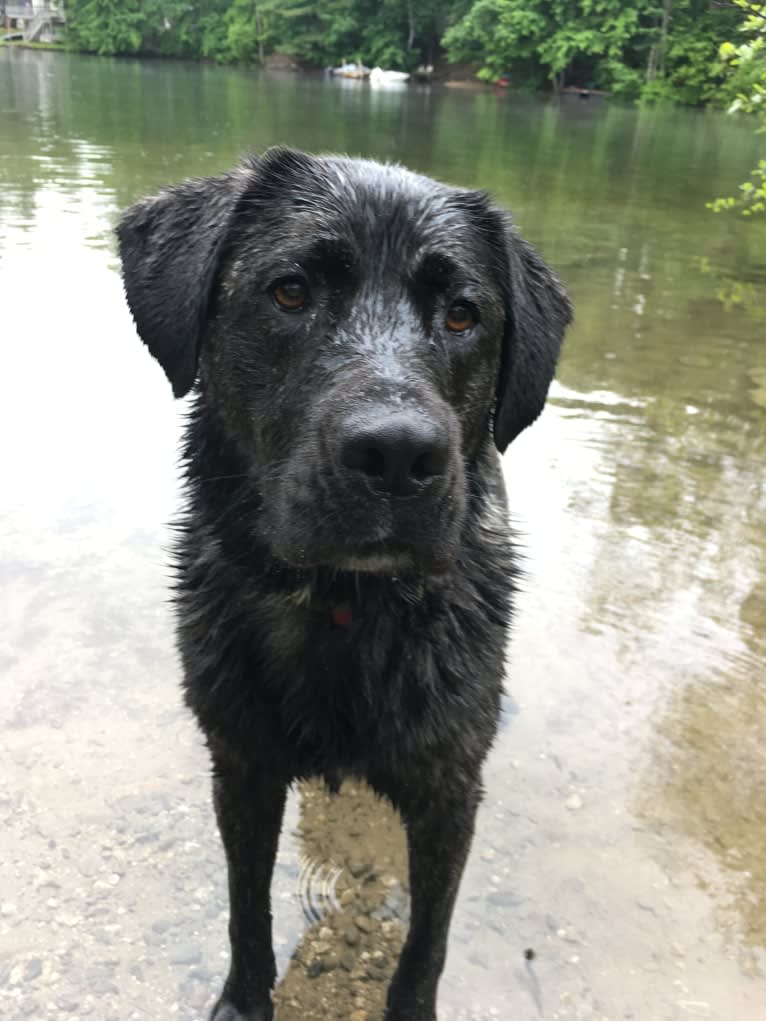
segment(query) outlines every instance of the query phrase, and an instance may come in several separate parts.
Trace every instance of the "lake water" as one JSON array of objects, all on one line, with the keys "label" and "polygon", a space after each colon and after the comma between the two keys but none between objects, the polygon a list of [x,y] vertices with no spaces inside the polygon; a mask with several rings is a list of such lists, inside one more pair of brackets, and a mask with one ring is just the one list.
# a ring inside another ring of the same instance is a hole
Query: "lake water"
[{"label": "lake water", "polygon": [[[111,231],[121,207],[170,180],[220,171],[246,152],[279,143],[397,160],[454,183],[491,189],[568,283],[577,312],[547,411],[505,458],[513,512],[525,548],[527,575],[511,648],[505,721],[487,768],[487,796],[456,913],[440,1004],[440,1021],[591,1019],[762,1021],[766,1009],[766,224],[710,214],[704,202],[735,189],[759,156],[752,125],[720,115],[413,87],[377,92],[365,85],[162,62],[123,61],[0,49],[0,611],[0,1014],[5,1018],[202,1021],[227,964],[225,871],[210,807],[206,753],[180,701],[163,549],[177,496],[174,465],[180,414],[164,378],[137,340],[122,295]],[[404,847],[398,823],[362,790],[347,787],[337,801],[310,787],[291,799],[274,885],[282,1021],[376,1021],[406,912]]]}]

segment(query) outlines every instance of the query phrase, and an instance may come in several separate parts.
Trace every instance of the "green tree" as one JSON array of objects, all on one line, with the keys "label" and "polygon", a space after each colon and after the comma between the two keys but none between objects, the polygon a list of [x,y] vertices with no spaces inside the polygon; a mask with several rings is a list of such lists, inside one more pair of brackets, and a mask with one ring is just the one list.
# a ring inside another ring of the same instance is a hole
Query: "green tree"
[{"label": "green tree", "polygon": [[[732,42],[725,42],[721,47],[721,57],[731,69],[732,76],[741,89],[729,108],[729,112],[747,114],[756,117],[760,133],[766,132],[766,4],[754,3],[747,0],[732,0],[745,16],[740,29],[746,40],[738,45]],[[766,213],[766,159],[761,159],[751,173],[750,178],[740,186],[740,195],[715,200],[710,206],[715,212],[734,208],[744,216]]]},{"label": "green tree", "polygon": [[667,101],[691,105],[717,102],[724,76],[718,52],[721,43],[737,28],[740,13],[726,0],[720,3],[702,0],[658,0],[648,10],[643,24],[648,25],[645,36],[649,44],[644,85],[641,90],[641,98],[646,101]]},{"label": "green tree", "polygon": [[144,15],[140,0],[68,0],[66,5],[67,19],[67,37],[69,45],[80,51],[108,55],[139,52],[143,39]]},{"label": "green tree", "polygon": [[670,99],[693,104],[709,100],[722,79],[716,50],[732,28],[736,15],[724,6],[711,5],[710,0],[494,0],[477,0],[446,32],[443,40],[449,60],[475,62],[481,65],[479,76],[491,80],[508,71],[515,82],[537,86],[547,81],[558,89],[564,84],[595,84],[622,98]]},{"label": "green tree", "polygon": [[602,85],[622,95],[636,94],[641,84],[642,51],[650,46],[646,21],[656,5],[654,0],[634,0],[630,3],[612,0],[476,0],[464,16],[446,31],[444,43],[449,60],[481,62],[480,78],[492,79],[509,70],[515,80],[534,85],[546,81],[559,88],[568,83]]}]

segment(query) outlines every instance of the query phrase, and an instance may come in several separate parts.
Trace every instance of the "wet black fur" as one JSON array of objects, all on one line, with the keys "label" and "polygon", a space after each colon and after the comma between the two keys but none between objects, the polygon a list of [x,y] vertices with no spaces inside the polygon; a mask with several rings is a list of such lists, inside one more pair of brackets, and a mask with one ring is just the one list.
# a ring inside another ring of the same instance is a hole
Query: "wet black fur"
[{"label": "wet black fur", "polygon": [[[270,1021],[274,978],[269,890],[286,789],[295,779],[320,775],[334,788],[346,777],[362,777],[399,809],[408,831],[412,904],[409,934],[388,997],[387,1021],[433,1021],[449,923],[481,796],[481,767],[496,731],[515,572],[498,453],[541,412],[570,313],[565,291],[540,258],[483,194],[452,189],[397,167],[275,149],[218,178],[186,182],[131,207],[118,229],[126,292],[140,335],[166,372],[178,397],[195,388],[184,447],[187,499],[176,546],[178,632],[186,698],[206,736],[213,762],[216,811],[229,865],[231,970],[213,1017],[218,1021]],[[404,422],[426,420],[449,445],[446,466],[407,499],[381,492],[343,464],[337,446],[345,432],[399,415]],[[297,273],[308,283],[310,302],[300,313],[285,313],[274,300],[273,284]],[[463,336],[444,327],[447,310],[455,300],[472,304],[479,322]]]}]

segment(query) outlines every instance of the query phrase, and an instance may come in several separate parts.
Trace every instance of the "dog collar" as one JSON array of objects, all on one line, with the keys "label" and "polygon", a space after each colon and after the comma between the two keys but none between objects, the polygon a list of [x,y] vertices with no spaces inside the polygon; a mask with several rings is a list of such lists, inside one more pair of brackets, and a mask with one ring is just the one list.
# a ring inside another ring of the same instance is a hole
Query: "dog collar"
[{"label": "dog collar", "polygon": [[335,625],[339,627],[349,627],[353,621],[353,608],[349,602],[343,602],[336,605],[332,611],[332,620]]},{"label": "dog collar", "polygon": [[[357,618],[357,610],[350,600],[332,601],[318,597],[311,584],[307,583],[292,593],[290,599],[295,605],[314,612],[329,616],[331,622],[335,627],[344,628],[350,628]],[[421,577],[414,585],[400,588],[399,593],[409,605],[416,605],[422,601],[425,591],[425,586]]]}]

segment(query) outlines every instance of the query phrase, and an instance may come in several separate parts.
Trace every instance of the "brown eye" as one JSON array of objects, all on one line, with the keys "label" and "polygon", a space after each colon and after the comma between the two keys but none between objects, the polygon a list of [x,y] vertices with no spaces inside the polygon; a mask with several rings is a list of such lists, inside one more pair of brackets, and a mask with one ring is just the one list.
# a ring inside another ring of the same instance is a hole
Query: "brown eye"
[{"label": "brown eye", "polygon": [[308,288],[302,280],[296,278],[284,280],[275,285],[272,290],[273,297],[278,306],[286,311],[295,312],[302,310],[306,305],[308,298]]},{"label": "brown eye", "polygon": [[474,326],[477,320],[475,312],[469,305],[460,302],[456,302],[449,307],[446,317],[446,326],[452,332],[457,333],[461,333],[465,332]]}]

